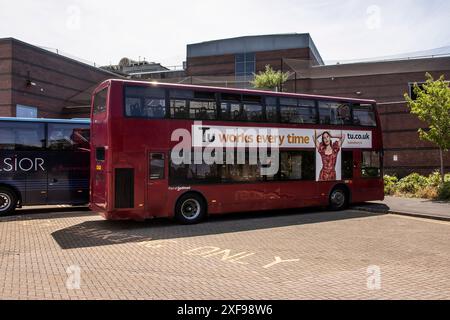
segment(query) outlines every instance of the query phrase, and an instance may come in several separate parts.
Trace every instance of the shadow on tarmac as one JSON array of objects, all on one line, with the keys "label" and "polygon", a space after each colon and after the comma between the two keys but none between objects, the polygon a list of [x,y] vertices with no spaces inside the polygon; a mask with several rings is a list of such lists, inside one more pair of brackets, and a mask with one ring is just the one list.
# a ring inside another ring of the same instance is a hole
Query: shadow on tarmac
[{"label": "shadow on tarmac", "polygon": [[53,232],[52,236],[62,249],[70,249],[103,246],[127,243],[136,243],[146,241],[165,240],[249,231],[321,223],[351,219],[367,218],[384,215],[384,213],[376,213],[352,210],[337,212],[325,212],[310,208],[308,209],[282,210],[252,213],[237,213],[211,217],[205,222],[195,225],[178,225],[169,219],[157,219],[144,222],[124,221],[109,221],[103,220],[87,221]]}]

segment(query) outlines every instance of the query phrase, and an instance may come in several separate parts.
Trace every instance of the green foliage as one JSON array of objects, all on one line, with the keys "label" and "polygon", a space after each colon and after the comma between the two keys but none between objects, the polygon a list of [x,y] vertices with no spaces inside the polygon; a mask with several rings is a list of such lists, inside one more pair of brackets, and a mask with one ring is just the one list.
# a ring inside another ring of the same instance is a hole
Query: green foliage
[{"label": "green foliage", "polygon": [[419,129],[420,138],[424,140],[429,141],[439,146],[442,150],[447,151],[450,149],[450,88],[443,75],[436,82],[428,72],[426,75],[427,79],[422,90],[417,84],[414,84],[414,92],[417,96],[417,100],[412,100],[407,93],[405,94],[405,98],[411,110],[411,113],[417,115],[417,117],[428,125],[429,129],[427,130]]},{"label": "green foliage", "polygon": [[429,174],[428,181],[428,186],[438,188],[441,183],[441,176],[439,172],[437,171],[435,171],[435,172],[430,175]]},{"label": "green foliage", "polygon": [[445,174],[445,184],[441,185],[441,177],[439,172],[434,172],[427,177],[414,173],[399,180],[396,176],[384,175],[384,190],[386,195],[391,195],[432,199],[450,200],[450,174]]},{"label": "green foliage", "polygon": [[399,181],[397,185],[397,191],[406,194],[416,194],[420,189],[425,188],[428,184],[428,179],[425,177],[417,173],[414,173],[399,180]]},{"label": "green foliage", "polygon": [[398,182],[398,178],[394,176],[385,175],[384,178],[384,191],[386,195],[394,195],[396,191],[396,185]]},{"label": "green foliage", "polygon": [[439,189],[438,199],[448,201],[450,200],[450,177],[448,182],[447,180]]},{"label": "green foliage", "polygon": [[284,73],[280,71],[274,71],[270,65],[266,65],[265,70],[255,74],[255,79],[251,82],[255,88],[264,89],[272,89],[270,90],[276,89],[281,92],[282,84],[284,83],[289,79],[289,73]]}]

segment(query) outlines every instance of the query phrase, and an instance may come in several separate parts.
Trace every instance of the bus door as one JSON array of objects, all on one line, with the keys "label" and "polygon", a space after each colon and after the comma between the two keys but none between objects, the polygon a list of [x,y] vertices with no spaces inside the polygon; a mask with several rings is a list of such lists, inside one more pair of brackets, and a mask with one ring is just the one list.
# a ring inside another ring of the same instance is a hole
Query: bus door
[{"label": "bus door", "polygon": [[147,153],[148,159],[148,166],[147,179],[144,180],[147,181],[147,197],[146,210],[153,216],[163,216],[166,212],[166,205],[168,190],[168,172],[167,165],[168,161],[166,152],[149,150]]},{"label": "bus door", "polygon": [[85,204],[89,202],[89,142],[87,137],[88,133],[83,136],[83,128],[78,124],[53,124],[48,124],[48,147],[49,151],[48,160],[48,203],[51,204],[59,203],[64,204]]},{"label": "bus door", "polygon": [[315,182],[315,151],[281,151],[280,156],[280,186],[281,204],[283,208],[294,208],[303,206],[316,205],[319,197],[318,192],[318,183]]},{"label": "bus door", "polygon": [[[365,201],[378,198],[382,198],[383,184],[381,173],[381,164],[382,162],[381,153],[373,150],[359,150],[355,152],[355,169],[354,173],[357,178],[354,182],[355,187],[354,190],[354,199],[358,201]],[[375,191],[381,194],[374,194]]]}]

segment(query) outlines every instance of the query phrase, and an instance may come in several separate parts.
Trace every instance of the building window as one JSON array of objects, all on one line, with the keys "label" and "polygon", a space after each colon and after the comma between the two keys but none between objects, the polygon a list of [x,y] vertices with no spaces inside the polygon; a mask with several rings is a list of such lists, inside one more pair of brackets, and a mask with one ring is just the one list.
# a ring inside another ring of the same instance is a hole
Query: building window
[{"label": "building window", "polygon": [[250,81],[253,80],[253,75],[255,72],[256,66],[255,68],[256,62],[255,53],[243,53],[235,55],[235,72],[236,80],[241,84],[241,87],[250,87]]},{"label": "building window", "polygon": [[22,105],[18,104],[17,106],[16,104],[16,117],[21,118],[37,118],[37,108],[35,107]]}]

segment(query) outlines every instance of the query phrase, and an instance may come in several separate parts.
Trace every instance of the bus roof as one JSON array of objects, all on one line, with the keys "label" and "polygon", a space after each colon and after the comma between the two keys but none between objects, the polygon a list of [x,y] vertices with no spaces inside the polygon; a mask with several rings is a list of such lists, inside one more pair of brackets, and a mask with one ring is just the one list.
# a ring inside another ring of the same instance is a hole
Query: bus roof
[{"label": "bus roof", "polygon": [[213,91],[217,91],[229,93],[233,93],[261,95],[267,95],[283,97],[288,97],[310,99],[323,99],[339,101],[345,101],[359,103],[375,104],[376,100],[366,99],[349,98],[343,97],[333,96],[317,95],[309,94],[293,93],[277,92],[260,90],[248,89],[217,87],[193,85],[166,83],[154,81],[150,82],[150,81],[122,80],[124,79],[109,79],[100,84],[98,87],[104,87],[104,84],[108,82],[118,82],[134,84],[145,86],[146,85],[150,85],[163,87],[168,88],[179,88],[196,90]]},{"label": "bus roof", "polygon": [[0,117],[0,121],[10,121],[29,122],[33,122],[38,123],[36,122],[43,123],[64,123],[85,124],[90,124],[90,119],[85,118],[81,119],[59,119],[39,118],[23,118],[17,117],[19,118],[13,117]]}]

